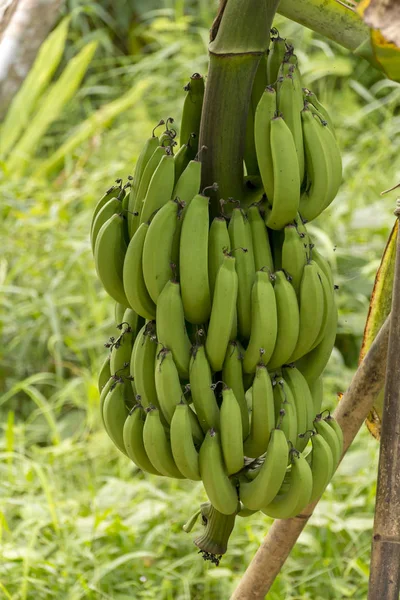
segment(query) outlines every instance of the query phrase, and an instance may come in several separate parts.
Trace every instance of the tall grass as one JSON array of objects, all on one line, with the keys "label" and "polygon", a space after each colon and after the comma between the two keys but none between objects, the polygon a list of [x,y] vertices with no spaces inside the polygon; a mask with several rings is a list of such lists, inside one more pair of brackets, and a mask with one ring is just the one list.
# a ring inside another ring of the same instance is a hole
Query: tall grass
[{"label": "tall grass", "polygon": [[[3,177],[0,234],[4,244],[0,262],[0,326],[3,340],[0,349],[0,598],[47,600],[52,598],[129,600],[133,598],[211,600],[228,598],[271,522],[261,515],[238,520],[228,551],[218,570],[202,561],[182,525],[205,496],[200,484],[160,479],[139,472],[116,450],[103,431],[98,412],[97,372],[105,352],[103,344],[114,331],[113,306],[96,279],[88,239],[89,218],[96,200],[116,177],[130,175],[142,143],[160,117],[173,116],[179,121],[185,81],[193,71],[205,72],[208,21],[187,10],[196,3],[171,2],[136,23],[152,47],[132,57],[118,55],[116,44],[101,60],[93,59],[88,77],[60,115],[39,138],[24,175],[17,180]],[[313,224],[313,232],[336,266],[335,280],[339,283],[340,336],[326,376],[326,403],[334,407],[336,392],[344,389],[351,378],[377,263],[393,220],[393,197],[380,197],[378,193],[400,179],[399,126],[399,86],[381,79],[362,61],[351,57],[302,28],[278,18],[277,24],[296,44],[306,84],[315,90],[333,113],[344,155],[345,183],[331,208]],[[377,458],[377,444],[364,430],[358,437],[270,593],[271,600],[366,599]],[[108,119],[110,107],[141,86],[148,92],[126,103]],[[73,21],[70,41],[76,39],[75,55],[80,43],[76,33],[86,20]],[[91,28],[87,27],[82,47],[89,43]]]}]

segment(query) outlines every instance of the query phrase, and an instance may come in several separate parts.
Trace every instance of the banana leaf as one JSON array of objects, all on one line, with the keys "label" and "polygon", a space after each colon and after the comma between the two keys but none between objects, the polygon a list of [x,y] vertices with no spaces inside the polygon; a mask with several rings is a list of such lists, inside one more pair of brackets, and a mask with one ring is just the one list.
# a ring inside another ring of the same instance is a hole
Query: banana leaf
[{"label": "banana leaf", "polygon": [[[380,266],[377,272],[373,289],[360,353],[359,362],[361,362],[391,310],[392,297],[398,230],[398,220],[396,219],[383,254]],[[380,436],[383,407],[384,393],[383,389],[377,398],[375,405],[366,420],[366,424],[372,436],[379,440]]]}]

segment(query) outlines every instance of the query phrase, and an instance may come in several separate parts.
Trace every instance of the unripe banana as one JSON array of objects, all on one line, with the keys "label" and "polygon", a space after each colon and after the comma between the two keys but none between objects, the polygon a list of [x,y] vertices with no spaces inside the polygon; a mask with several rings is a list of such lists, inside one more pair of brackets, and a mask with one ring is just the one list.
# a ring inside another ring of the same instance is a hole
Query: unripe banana
[{"label": "unripe banana", "polygon": [[133,221],[139,222],[137,218],[135,220],[133,214],[137,208],[136,203],[140,182],[144,173],[146,167],[155,150],[156,150],[159,144],[159,140],[157,136],[154,135],[154,129],[153,131],[153,135],[147,139],[137,160],[136,164],[131,188],[129,196],[127,222],[128,220],[128,228],[130,237],[133,237],[135,226]]},{"label": "unripe banana", "polygon": [[103,417],[106,430],[110,438],[122,453],[127,454],[126,451],[123,440],[123,427],[128,414],[128,410],[126,406],[123,383],[119,383],[115,382],[111,387],[104,401],[103,410]]},{"label": "unripe banana", "polygon": [[294,167],[298,164],[296,148],[294,140],[290,130],[282,117],[277,116],[272,119],[270,132],[271,138],[271,151],[273,166],[273,183],[274,181],[273,197],[268,199],[272,207],[266,216],[266,223],[269,228],[277,230],[281,229],[295,218],[299,209],[300,195],[300,185],[299,170]]},{"label": "unripe banana", "polygon": [[319,378],[313,381],[309,384],[309,388],[312,396],[313,404],[313,415],[312,422],[316,415],[321,412],[321,410],[323,399],[323,379],[321,375]]},{"label": "unripe banana", "polygon": [[143,432],[145,417],[144,410],[140,404],[136,404],[130,412],[124,423],[123,434],[124,447],[128,456],[136,465],[140,470],[156,475],[161,475],[161,473],[154,468],[148,457],[144,446],[143,437]]},{"label": "unripe banana", "polygon": [[127,309],[124,313],[123,320],[119,326],[121,333],[113,343],[111,352],[110,367],[111,375],[113,375],[125,368],[127,369],[127,375],[131,357],[133,344],[139,328],[139,316],[131,309]]},{"label": "unripe banana", "polygon": [[219,434],[214,429],[210,429],[207,433],[199,452],[199,460],[200,472],[206,493],[212,504],[217,510],[223,514],[229,515],[236,512],[238,505],[238,500],[236,488],[226,474],[224,464]]},{"label": "unripe banana", "polygon": [[276,302],[277,322],[277,336],[274,350],[270,358],[268,365],[269,370],[275,369],[287,363],[295,348],[297,343],[299,332],[300,323],[299,308],[295,291],[288,277],[284,271],[277,271],[274,275],[274,290]]},{"label": "unripe banana", "polygon": [[185,88],[187,92],[184,103],[182,117],[180,132],[180,141],[181,145],[187,142],[191,134],[195,134],[191,148],[191,158],[195,157],[198,151],[198,144],[200,129],[200,124],[204,93],[204,79],[199,73],[194,73],[191,77],[189,82]]},{"label": "unripe banana", "polygon": [[285,380],[279,377],[275,382],[273,390],[276,421],[276,427],[283,430],[288,441],[295,447],[297,443],[297,434],[299,433],[297,427],[297,414],[295,401],[291,389]]},{"label": "unripe banana", "polygon": [[311,248],[311,255],[312,259],[316,262],[325,275],[328,280],[331,289],[334,290],[334,284],[331,267],[328,262],[318,251],[312,243]]},{"label": "unripe banana", "polygon": [[90,239],[92,251],[94,256],[95,245],[98,234],[101,228],[113,215],[118,213],[122,214],[122,202],[117,198],[113,198],[104,205],[98,213],[93,223],[90,235]]},{"label": "unripe banana", "polygon": [[103,411],[104,405],[105,400],[110,390],[111,386],[113,386],[116,382],[114,378],[110,377],[102,389],[99,400],[99,408],[100,414],[104,428],[106,429],[106,425],[105,424]]},{"label": "unripe banana", "polygon": [[254,258],[250,228],[246,222],[242,212],[239,208],[235,208],[232,212],[232,214],[228,229],[231,242],[231,247],[235,250],[236,266],[236,270],[238,277],[238,292],[237,305],[238,327],[239,335],[247,340],[250,336],[251,330],[251,298],[252,288],[255,276]]},{"label": "unripe banana", "polygon": [[323,314],[321,326],[319,333],[312,347],[313,348],[320,344],[325,336],[325,334],[328,324],[328,315],[332,314],[333,307],[335,302],[333,294],[333,288],[331,288],[327,278],[324,273],[319,267],[316,261],[311,261],[316,264],[321,285],[323,293]]},{"label": "unripe banana", "polygon": [[311,436],[312,450],[307,458],[311,468],[313,483],[312,490],[309,502],[313,502],[321,496],[332,477],[333,473],[333,456],[329,445],[323,437],[317,433]]},{"label": "unripe banana", "polygon": [[219,409],[212,386],[212,379],[210,366],[206,357],[204,346],[200,345],[193,348],[189,371],[190,379],[190,386],[193,403],[201,426],[205,433],[212,428],[219,430],[220,420]]},{"label": "unripe banana", "polygon": [[240,498],[245,507],[252,510],[259,510],[270,503],[276,496],[283,482],[286,471],[288,459],[288,444],[284,432],[280,429],[272,429],[270,439],[268,445],[267,452],[262,465],[253,481],[249,482],[242,481],[240,484]]},{"label": "unripe banana", "polygon": [[126,308],[126,307],[122,305],[117,302],[115,302],[114,311],[114,315],[115,325],[117,326],[121,323],[123,322],[123,316],[125,312]]},{"label": "unripe banana", "polygon": [[305,108],[301,113],[303,126],[304,144],[307,169],[306,176],[307,186],[300,199],[300,212],[303,217],[310,221],[316,218],[332,200],[331,193],[333,185],[333,173],[330,154],[327,139],[323,134],[323,126],[320,121],[309,109]]},{"label": "unripe banana", "polygon": [[123,280],[124,290],[129,303],[135,311],[144,318],[149,319],[155,318],[156,311],[156,307],[148,292],[144,279],[142,263],[143,251],[145,241],[149,228],[148,223],[144,223],[137,229],[130,242],[125,257],[123,269]]},{"label": "unripe banana", "polygon": [[274,190],[273,165],[272,159],[270,133],[271,129],[271,123],[277,109],[276,100],[276,93],[273,87],[268,86],[265,90],[257,106],[254,119],[255,135],[255,143],[260,174],[265,191],[269,200],[272,201]]},{"label": "unripe banana", "polygon": [[297,361],[296,365],[305,377],[309,385],[310,385],[320,377],[331,355],[333,347],[335,342],[337,330],[337,320],[338,318],[336,305],[332,306],[332,314],[328,316],[328,323],[324,338],[318,346]]},{"label": "unripe banana", "polygon": [[181,146],[174,156],[175,176],[175,184],[177,183],[180,177],[186,168],[190,161],[192,156],[192,148],[193,140],[196,136],[191,137],[183,144]]},{"label": "unripe banana", "polygon": [[198,452],[193,441],[191,426],[190,413],[191,409],[182,401],[176,407],[171,421],[170,428],[171,447],[174,460],[180,472],[188,479],[196,481],[201,479],[199,467],[199,457]]},{"label": "unripe banana", "polygon": [[227,253],[217,275],[210,318],[208,327],[205,347],[207,356],[211,367],[214,371],[221,371],[232,330],[232,324],[235,318],[238,289],[238,277],[235,268],[235,258]]},{"label": "unripe banana", "polygon": [[140,397],[141,403],[146,409],[149,405],[159,406],[155,384],[155,362],[157,346],[157,341],[155,331],[155,322],[149,321],[143,327],[136,338],[132,352],[130,370],[131,374],[134,378],[137,393]]},{"label": "unripe banana", "polygon": [[236,473],[242,469],[244,465],[243,440],[242,433],[242,424],[240,407],[232,389],[228,387],[224,387],[222,391],[222,402],[220,412],[221,444],[226,470],[228,475]]},{"label": "unripe banana", "polygon": [[251,330],[250,339],[246,350],[244,354],[243,365],[243,369],[245,373],[251,373],[255,372],[257,364],[261,363],[267,365],[274,350],[277,334],[277,312],[275,295],[270,275],[264,271],[257,271],[251,294]]},{"label": "unripe banana", "polygon": [[268,83],[267,80],[267,55],[266,53],[261,56],[254,79],[251,94],[251,99],[250,103],[254,113]]},{"label": "unripe banana", "polygon": [[245,392],[243,384],[242,369],[242,365],[243,355],[239,346],[238,342],[230,342],[228,346],[222,370],[222,379],[225,384],[232,389],[241,411],[242,431],[243,440],[245,440],[249,433],[249,413],[245,396]]},{"label": "unripe banana", "polygon": [[267,80],[269,85],[273,85],[276,84],[280,67],[283,60],[286,52],[286,48],[285,39],[281,38],[278,33],[278,36],[271,39],[271,42],[268,54],[267,63]]},{"label": "unripe banana", "polygon": [[[296,409],[297,423],[297,434],[302,434],[313,427],[313,422],[315,415],[312,395],[308,386],[307,382],[299,370],[293,366],[283,369],[283,376],[289,387],[292,393]],[[307,442],[306,438],[297,438],[295,446],[299,451],[303,450]]]},{"label": "unripe banana", "polygon": [[[293,75],[286,75],[283,79],[278,88],[278,110],[282,113],[286,123],[292,134],[296,149],[297,157],[299,168],[299,179],[301,184],[304,177],[304,156],[303,137],[301,116],[300,111],[303,107],[302,93],[301,88],[297,89],[296,83],[294,79]],[[299,106],[299,97],[302,103]]]},{"label": "unripe banana", "polygon": [[176,465],[173,457],[170,443],[163,425],[160,419],[159,409],[151,407],[146,410],[146,418],[143,430],[143,440],[145,449],[149,459],[155,469],[164,475],[173,478],[183,479],[184,477],[180,472]]},{"label": "unripe banana", "polygon": [[310,467],[307,461],[303,455],[293,451],[292,454],[292,464],[289,479],[289,484],[288,491],[278,495],[265,507],[261,511],[272,518],[285,519],[294,517],[300,513],[308,504],[311,496],[313,483],[312,475]]},{"label": "unripe banana", "polygon": [[110,187],[100,199],[97,203],[93,212],[90,230],[92,230],[94,222],[97,216],[100,211],[104,206],[104,205],[108,203],[110,199],[117,197],[121,192],[121,186],[122,180],[117,180],[118,184]]},{"label": "unripe banana", "polygon": [[126,251],[126,247],[123,230],[124,224],[124,217],[118,214],[114,214],[101,228],[96,239],[95,252],[95,262],[97,273],[102,284],[107,293],[115,300],[126,307],[130,307],[124,291],[123,282],[123,267]]},{"label": "unripe banana", "polygon": [[202,324],[208,320],[211,310],[211,305],[208,275],[208,240],[209,218],[208,210],[209,198],[201,194],[197,194],[193,199],[187,209],[182,227],[180,245],[180,270],[181,292],[185,316],[188,321],[194,324]]},{"label": "unripe banana", "polygon": [[303,240],[300,236],[295,226],[289,225],[284,228],[284,238],[282,248],[282,268],[291,278],[291,282],[298,296],[300,291],[300,286],[304,271],[304,268],[307,262],[307,257],[306,246]]},{"label": "unripe banana", "polygon": [[184,379],[189,379],[189,370],[191,343],[186,330],[182,301],[180,293],[180,286],[178,282],[172,280],[167,282],[158,298],[156,317],[157,337],[160,343],[165,347],[170,349],[180,377]]},{"label": "unripe banana", "polygon": [[211,298],[213,298],[216,278],[221,265],[224,259],[225,253],[230,252],[231,246],[227,225],[224,217],[217,217],[213,219],[209,232],[208,249],[208,266],[209,282]]},{"label": "unripe banana", "polygon": [[343,431],[337,420],[331,415],[329,415],[323,420],[331,427],[335,433],[338,439],[340,450],[340,456],[341,458],[343,452],[344,440]]},{"label": "unripe banana", "polygon": [[102,391],[102,390],[109,380],[111,376],[110,363],[110,356],[108,353],[107,355],[103,362],[99,373],[98,380],[98,388],[100,395]]},{"label": "unripe banana", "polygon": [[335,129],[331,118],[328,112],[324,106],[320,103],[316,95],[311,91],[306,88],[303,89],[304,95],[304,99],[313,105],[317,111],[321,114],[322,118],[326,121],[331,131],[335,136]]},{"label": "unripe banana", "polygon": [[336,430],[332,427],[323,419],[321,415],[317,415],[316,419],[314,421],[314,426],[316,430],[325,440],[328,444],[332,453],[333,461],[333,469],[336,470],[340,460],[342,453],[343,449],[342,442],[343,438],[341,437],[339,438]]},{"label": "unripe banana", "polygon": [[173,190],[175,173],[173,155],[168,153],[163,156],[150,181],[145,198],[143,202],[143,206],[140,218],[140,224],[144,222],[148,222],[156,211],[165,205],[171,197]]},{"label": "unripe banana", "polygon": [[293,362],[302,357],[310,351],[319,333],[322,324],[324,304],[323,303],[323,293],[317,265],[312,261],[304,267],[303,275],[300,286],[299,298],[300,310],[300,324],[299,335],[295,350],[289,359],[289,362]]},{"label": "unripe banana", "polygon": [[274,402],[273,391],[271,381],[267,370],[264,365],[257,365],[256,372],[252,388],[252,407],[250,431],[249,435],[244,443],[244,454],[249,457],[256,458],[261,455],[267,450],[271,432],[275,425]]},{"label": "unripe banana", "polygon": [[342,180],[342,160],[340,150],[335,137],[329,127],[324,123],[321,131],[322,135],[325,139],[325,145],[329,152],[332,172],[332,179],[329,197],[324,205],[324,209],[328,207],[335,197],[340,187]]},{"label": "unripe banana", "polygon": [[147,163],[142,175],[140,181],[131,215],[129,231],[131,238],[133,237],[141,222],[141,216],[144,202],[151,179],[160,163],[161,159],[165,156],[166,152],[165,148],[159,145],[154,151]]},{"label": "unripe banana", "polygon": [[201,176],[201,162],[198,160],[191,160],[180,177],[174,188],[172,196],[173,199],[178,199],[182,207],[179,213],[173,240],[172,249],[172,263],[176,265],[177,272],[179,267],[179,254],[181,231],[183,222],[187,208],[194,196],[199,192]]},{"label": "unripe banana", "polygon": [[162,290],[173,275],[171,266],[172,256],[172,249],[174,234],[176,229],[179,204],[174,201],[168,201],[156,214],[151,223],[144,242],[143,250],[142,263],[144,280],[149,294],[154,303],[157,303],[158,297]]},{"label": "unripe banana", "polygon": [[155,365],[155,383],[157,396],[160,408],[164,417],[168,424],[170,424],[175,410],[182,397],[182,390],[178,372],[173,357],[172,352],[167,348],[162,348],[159,344]]},{"label": "unripe banana", "polygon": [[272,273],[274,269],[271,250],[266,226],[259,210],[258,206],[254,205],[248,208],[247,215],[251,230],[255,267],[256,271],[263,269],[268,270]]}]

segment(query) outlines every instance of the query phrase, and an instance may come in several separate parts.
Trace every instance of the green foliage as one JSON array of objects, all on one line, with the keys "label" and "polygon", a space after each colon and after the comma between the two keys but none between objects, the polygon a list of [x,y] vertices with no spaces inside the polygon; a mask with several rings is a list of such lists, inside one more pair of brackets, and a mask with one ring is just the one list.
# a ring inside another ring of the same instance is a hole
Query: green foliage
[{"label": "green foliage", "polygon": [[[203,563],[192,542],[193,534],[187,535],[180,528],[204,496],[200,485],[140,475],[112,445],[101,426],[98,408],[97,373],[106,351],[102,346],[114,332],[112,304],[96,279],[88,237],[90,214],[97,199],[116,177],[130,175],[142,143],[158,120],[173,114],[179,124],[185,83],[192,72],[205,72],[207,32],[213,3],[166,1],[162,9],[136,17],[135,26],[147,42],[132,55],[121,55],[120,42],[110,34],[129,3],[70,2],[72,17],[66,53],[59,68],[63,73],[70,60],[95,39],[109,40],[99,50],[101,58],[91,60],[90,70],[78,92],[68,92],[52,117],[28,145],[29,158],[19,179],[3,176],[0,233],[3,244],[0,262],[0,423],[0,511],[1,535],[0,597],[42,600],[53,598],[126,600],[130,598],[213,600],[229,597],[271,522],[261,515],[238,520],[228,552],[218,569]],[[334,204],[309,228],[335,266],[340,310],[340,337],[326,377],[326,402],[333,408],[336,392],[344,390],[354,369],[375,271],[393,221],[394,196],[379,197],[379,192],[399,180],[400,167],[398,134],[400,86],[383,79],[362,61],[298,26],[278,18],[277,27],[295,42],[306,84],[331,108],[344,156],[345,182]],[[270,593],[271,600],[317,599],[332,600],[366,598],[378,445],[364,430],[357,439]],[[17,132],[25,137],[40,112],[45,120],[46,93],[57,57],[52,66],[42,66],[43,87],[35,87],[26,130]],[[19,171],[19,155],[12,149],[8,157]]]}]

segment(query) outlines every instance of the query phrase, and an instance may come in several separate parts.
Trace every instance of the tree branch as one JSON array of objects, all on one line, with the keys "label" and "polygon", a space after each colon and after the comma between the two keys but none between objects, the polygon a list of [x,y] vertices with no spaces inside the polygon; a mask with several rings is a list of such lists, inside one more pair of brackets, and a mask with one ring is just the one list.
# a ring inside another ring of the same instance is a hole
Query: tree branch
[{"label": "tree branch", "polygon": [[[388,317],[355,374],[349,387],[333,414],[342,427],[344,436],[344,447],[343,456],[349,447],[372,407],[376,396],[384,386],[387,357],[390,322],[390,317]],[[317,504],[318,500],[306,508],[301,515],[291,519],[275,521],[261,545],[232,596],[230,600],[263,600],[281,569]]]}]

